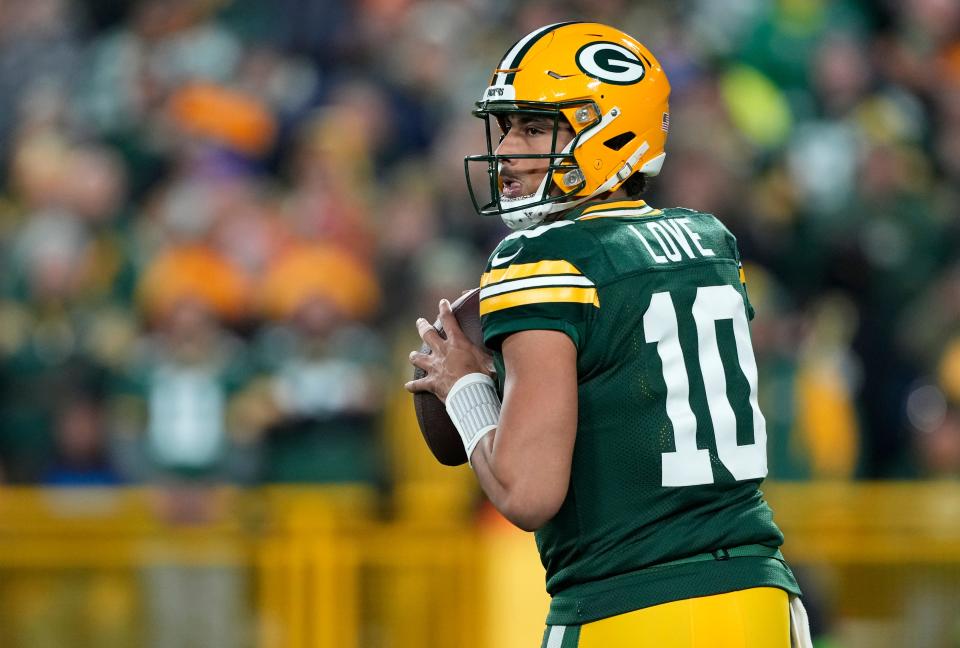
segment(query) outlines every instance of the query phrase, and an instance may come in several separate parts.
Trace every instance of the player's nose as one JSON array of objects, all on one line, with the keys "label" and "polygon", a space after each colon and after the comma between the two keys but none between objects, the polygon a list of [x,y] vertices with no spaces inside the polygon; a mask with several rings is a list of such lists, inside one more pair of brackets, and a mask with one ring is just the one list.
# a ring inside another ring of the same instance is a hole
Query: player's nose
[{"label": "player's nose", "polygon": [[513,130],[506,133],[495,150],[496,154],[502,156],[509,156],[518,153],[519,138],[515,135]]}]

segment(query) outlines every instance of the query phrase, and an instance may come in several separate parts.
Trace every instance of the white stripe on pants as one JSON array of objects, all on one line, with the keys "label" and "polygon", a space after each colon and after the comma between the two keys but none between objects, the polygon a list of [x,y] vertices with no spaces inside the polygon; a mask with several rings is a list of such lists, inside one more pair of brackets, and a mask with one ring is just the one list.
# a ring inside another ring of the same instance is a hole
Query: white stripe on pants
[{"label": "white stripe on pants", "polygon": [[559,625],[557,626],[551,626],[547,641],[546,648],[561,648],[562,643],[566,628],[566,626]]},{"label": "white stripe on pants", "polygon": [[789,599],[791,644],[792,648],[813,648],[806,611],[799,597],[791,595]]}]

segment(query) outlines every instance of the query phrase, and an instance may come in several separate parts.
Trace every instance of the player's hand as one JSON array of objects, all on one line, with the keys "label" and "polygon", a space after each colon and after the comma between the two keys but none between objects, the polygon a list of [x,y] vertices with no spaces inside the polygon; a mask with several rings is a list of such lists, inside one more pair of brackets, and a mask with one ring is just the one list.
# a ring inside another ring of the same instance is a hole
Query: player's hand
[{"label": "player's hand", "polygon": [[439,319],[445,334],[445,339],[425,318],[419,318],[416,324],[419,335],[425,344],[433,351],[429,354],[416,351],[411,352],[409,359],[412,365],[427,372],[423,378],[410,381],[405,384],[406,391],[415,392],[428,391],[433,393],[444,403],[450,389],[458,379],[470,373],[483,373],[492,377],[494,373],[493,359],[491,354],[471,342],[463,332],[459,325],[448,301],[444,298],[439,305]]}]

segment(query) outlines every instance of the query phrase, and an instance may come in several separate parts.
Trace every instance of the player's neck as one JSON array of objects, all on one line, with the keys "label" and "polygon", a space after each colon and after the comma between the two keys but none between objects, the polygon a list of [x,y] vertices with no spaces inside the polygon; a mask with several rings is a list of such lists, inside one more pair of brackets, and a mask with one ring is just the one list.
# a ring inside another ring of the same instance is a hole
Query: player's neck
[{"label": "player's neck", "polygon": [[643,198],[636,196],[630,196],[621,189],[616,191],[602,194],[572,209],[553,214],[543,221],[547,223],[568,219],[571,214],[578,214],[583,212],[594,206],[612,202],[624,201],[637,202],[643,202]]},{"label": "player's neck", "polygon": [[622,188],[615,191],[602,194],[579,206],[583,209],[586,209],[594,205],[612,202],[623,201],[640,201],[643,199],[638,196],[629,196]]}]

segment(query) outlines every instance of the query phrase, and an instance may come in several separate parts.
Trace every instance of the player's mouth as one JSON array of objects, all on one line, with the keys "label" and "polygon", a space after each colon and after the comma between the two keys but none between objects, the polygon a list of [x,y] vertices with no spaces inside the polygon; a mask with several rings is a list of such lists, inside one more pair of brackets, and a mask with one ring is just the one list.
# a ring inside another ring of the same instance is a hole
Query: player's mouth
[{"label": "player's mouth", "polygon": [[514,199],[520,198],[525,196],[525,190],[524,185],[520,180],[513,176],[508,174],[501,174],[501,180],[502,186],[501,195],[503,198]]}]

